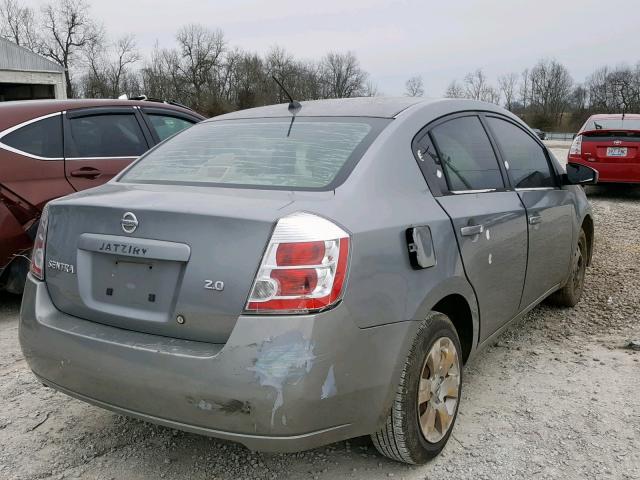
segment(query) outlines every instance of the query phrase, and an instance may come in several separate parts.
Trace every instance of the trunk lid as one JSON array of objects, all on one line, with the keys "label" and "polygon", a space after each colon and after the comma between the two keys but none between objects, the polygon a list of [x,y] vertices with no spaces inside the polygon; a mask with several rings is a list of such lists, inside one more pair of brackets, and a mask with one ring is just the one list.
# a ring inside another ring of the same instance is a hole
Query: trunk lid
[{"label": "trunk lid", "polygon": [[640,146],[640,132],[636,131],[595,130],[582,133],[582,157],[587,160],[603,163],[619,163],[638,162],[638,149]]},{"label": "trunk lid", "polygon": [[[126,329],[178,338],[218,343],[226,342],[238,317],[242,313],[258,267],[276,221],[282,214],[281,209],[292,203],[292,192],[160,185],[126,185],[110,184],[95,190],[83,192],[51,204],[46,253],[46,282],[53,302],[60,311],[85,319]],[[122,218],[127,211],[134,215],[138,225],[132,233],[133,217]]]}]

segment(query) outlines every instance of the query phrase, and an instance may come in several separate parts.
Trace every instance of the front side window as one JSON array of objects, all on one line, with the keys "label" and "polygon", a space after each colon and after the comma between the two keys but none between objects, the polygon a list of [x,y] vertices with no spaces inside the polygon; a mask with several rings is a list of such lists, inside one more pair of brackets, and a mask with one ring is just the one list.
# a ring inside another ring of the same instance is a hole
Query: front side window
[{"label": "front side window", "polygon": [[488,137],[478,117],[474,116],[469,116],[452,119],[435,127],[430,132],[437,147],[441,164],[445,174],[447,183],[450,191],[497,189],[504,188],[504,183],[495,154]]},{"label": "front side window", "polygon": [[147,144],[137,120],[133,114],[104,114],[91,116],[73,117],[69,119],[70,131],[75,148],[74,157],[126,157],[139,156],[147,150]]},{"label": "front side window", "polygon": [[206,122],[197,124],[172,138],[151,151],[124,174],[120,181],[142,183],[177,183],[225,185],[244,187],[248,186],[289,189],[330,189],[349,172],[376,136],[389,121],[381,119],[355,118],[348,119],[299,117],[294,119],[290,118],[254,119]]},{"label": "front side window", "polygon": [[556,187],[555,178],[550,169],[545,152],[539,144],[519,127],[507,121],[493,117],[488,117],[487,121],[499,145],[505,160],[509,166],[508,171],[515,188],[535,188]]},{"label": "front side window", "polygon": [[187,128],[193,125],[193,122],[180,118],[158,114],[147,114],[153,129],[158,136],[161,142],[162,141]]},{"label": "front side window", "polygon": [[56,115],[24,126],[2,137],[0,142],[8,146],[26,153],[40,157],[47,158],[61,159],[63,155],[62,128],[61,115]]}]

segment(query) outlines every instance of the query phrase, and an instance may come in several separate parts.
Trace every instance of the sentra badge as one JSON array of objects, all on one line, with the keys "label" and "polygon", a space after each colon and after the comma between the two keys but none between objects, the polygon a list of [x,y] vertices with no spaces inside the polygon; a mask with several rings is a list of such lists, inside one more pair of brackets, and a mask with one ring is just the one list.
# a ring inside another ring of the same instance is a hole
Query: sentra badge
[{"label": "sentra badge", "polygon": [[48,261],[48,268],[66,273],[73,274],[75,273],[75,269],[73,265],[61,262],[52,259]]}]

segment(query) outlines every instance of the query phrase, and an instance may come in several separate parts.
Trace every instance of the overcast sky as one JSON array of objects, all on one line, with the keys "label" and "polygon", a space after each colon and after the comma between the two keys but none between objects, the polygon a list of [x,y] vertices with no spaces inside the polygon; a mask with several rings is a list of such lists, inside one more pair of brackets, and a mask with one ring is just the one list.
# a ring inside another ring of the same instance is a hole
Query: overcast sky
[{"label": "overcast sky", "polygon": [[[451,80],[481,67],[493,82],[499,74],[520,71],[531,66],[541,57],[555,58],[567,66],[576,81],[582,81],[596,67],[623,63],[634,64],[640,60],[640,0],[415,0],[264,0],[89,0],[94,16],[102,22],[111,38],[134,32],[142,53],[150,51],[157,40],[162,47],[173,47],[175,31],[183,24],[200,23],[209,27],[222,29],[229,45],[261,53],[276,45],[282,46],[299,58],[316,59],[328,51],[354,51],[380,91],[387,95],[403,95],[406,78],[422,74],[427,96],[441,96]],[[29,4],[39,6],[43,1],[29,0]]]}]

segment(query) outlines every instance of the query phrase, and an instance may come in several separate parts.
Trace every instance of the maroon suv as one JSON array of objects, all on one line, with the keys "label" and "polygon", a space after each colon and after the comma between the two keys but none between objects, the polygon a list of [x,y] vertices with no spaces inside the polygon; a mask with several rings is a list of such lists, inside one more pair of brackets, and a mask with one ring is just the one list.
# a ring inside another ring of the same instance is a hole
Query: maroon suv
[{"label": "maroon suv", "polygon": [[154,101],[130,100],[46,100],[0,103],[0,289],[21,294],[29,264],[28,257],[43,206],[52,199],[103,184],[140,155],[161,141],[183,129],[204,119],[201,115],[176,104]]}]

